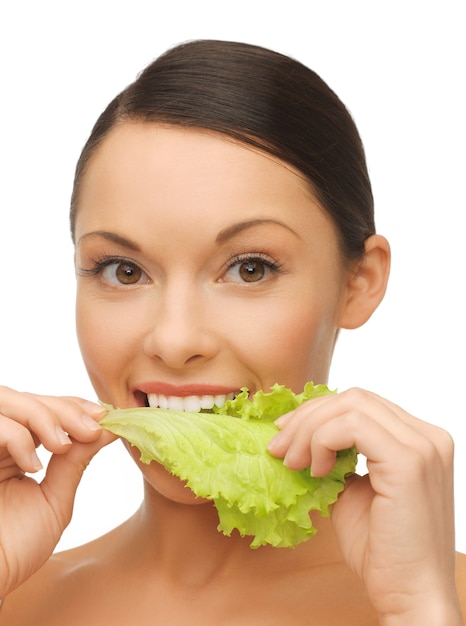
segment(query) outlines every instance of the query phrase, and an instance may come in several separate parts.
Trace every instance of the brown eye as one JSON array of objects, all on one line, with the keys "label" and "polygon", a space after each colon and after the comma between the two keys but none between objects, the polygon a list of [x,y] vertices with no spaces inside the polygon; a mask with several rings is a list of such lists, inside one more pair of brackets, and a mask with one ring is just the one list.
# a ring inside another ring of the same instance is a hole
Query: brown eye
[{"label": "brown eye", "polygon": [[242,262],[239,266],[239,275],[243,281],[248,282],[255,282],[261,280],[264,276],[266,272],[266,268],[264,262],[257,260],[250,260]]},{"label": "brown eye", "polygon": [[111,284],[133,285],[144,281],[145,274],[137,265],[126,261],[116,261],[103,268],[102,275],[107,282]]},{"label": "brown eye", "polygon": [[281,266],[272,259],[262,254],[250,254],[248,253],[232,259],[223,277],[223,281],[241,284],[251,284],[270,279],[273,274],[277,274],[281,272]]},{"label": "brown eye", "polygon": [[120,263],[117,267],[115,273],[116,278],[123,284],[133,284],[139,282],[142,272],[140,268],[136,266],[125,263]]}]

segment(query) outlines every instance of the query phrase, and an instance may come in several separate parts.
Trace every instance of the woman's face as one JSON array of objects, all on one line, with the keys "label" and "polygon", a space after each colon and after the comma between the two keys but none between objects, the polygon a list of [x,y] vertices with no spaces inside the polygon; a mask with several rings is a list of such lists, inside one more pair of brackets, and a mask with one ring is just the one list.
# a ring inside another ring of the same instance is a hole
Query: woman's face
[{"label": "woman's face", "polygon": [[198,411],[246,386],[250,391],[267,390],[276,382],[300,392],[307,381],[326,383],[337,332],[346,297],[348,272],[339,253],[337,233],[330,218],[320,207],[304,180],[289,166],[270,156],[212,132],[128,121],[114,128],[93,154],[82,182],[76,224],[77,330],[84,361],[99,399],[122,408],[147,404]]}]

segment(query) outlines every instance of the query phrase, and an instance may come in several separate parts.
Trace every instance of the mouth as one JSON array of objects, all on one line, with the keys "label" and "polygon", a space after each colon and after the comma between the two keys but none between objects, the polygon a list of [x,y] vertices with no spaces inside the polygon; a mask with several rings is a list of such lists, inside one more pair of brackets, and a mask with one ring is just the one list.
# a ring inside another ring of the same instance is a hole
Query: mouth
[{"label": "mouth", "polygon": [[210,410],[215,406],[219,408],[223,407],[227,400],[232,400],[241,392],[239,388],[205,384],[186,384],[182,386],[159,382],[143,383],[133,391],[137,406],[143,407],[160,408],[178,411],[197,412],[204,410]]},{"label": "mouth", "polygon": [[178,411],[199,412],[204,409],[205,410],[211,409],[215,406],[221,408],[227,400],[235,398],[235,393],[215,395],[204,395],[200,396],[192,395],[183,397],[166,395],[161,394],[149,393],[145,399],[145,406],[156,408],[160,408],[174,410]]}]

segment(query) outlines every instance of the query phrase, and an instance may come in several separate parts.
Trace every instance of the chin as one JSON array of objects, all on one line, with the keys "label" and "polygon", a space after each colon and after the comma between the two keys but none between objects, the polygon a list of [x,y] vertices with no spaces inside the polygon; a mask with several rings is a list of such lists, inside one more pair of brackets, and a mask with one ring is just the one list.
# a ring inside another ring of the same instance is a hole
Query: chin
[{"label": "chin", "polygon": [[140,453],[138,449],[126,442],[123,443],[140,470],[147,484],[151,486],[154,490],[167,499],[179,504],[192,505],[198,505],[212,502],[210,500],[196,496],[187,486],[185,482],[173,475],[160,464],[153,460],[149,465],[140,461]]}]

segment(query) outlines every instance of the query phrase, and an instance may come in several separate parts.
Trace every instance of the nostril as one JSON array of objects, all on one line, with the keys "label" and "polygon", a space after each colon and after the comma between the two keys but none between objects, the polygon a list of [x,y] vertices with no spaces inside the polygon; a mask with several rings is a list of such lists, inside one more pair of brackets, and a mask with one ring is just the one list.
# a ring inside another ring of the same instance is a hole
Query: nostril
[{"label": "nostril", "polygon": [[185,362],[185,366],[186,365],[196,362],[198,360],[203,358],[202,355],[196,355],[198,354],[190,356]]},{"label": "nostril", "polygon": [[[143,343],[143,350],[144,354],[154,360],[161,362],[171,370],[178,370],[188,367],[193,367],[202,362],[210,359],[217,354],[219,347],[218,339],[215,331],[211,324],[203,323],[194,310],[191,314],[188,305],[180,310],[180,302],[170,307],[168,302],[164,307],[168,310],[153,315],[144,334]],[[181,287],[175,291],[179,294]]]}]

